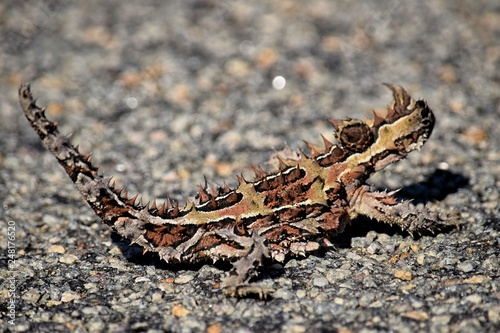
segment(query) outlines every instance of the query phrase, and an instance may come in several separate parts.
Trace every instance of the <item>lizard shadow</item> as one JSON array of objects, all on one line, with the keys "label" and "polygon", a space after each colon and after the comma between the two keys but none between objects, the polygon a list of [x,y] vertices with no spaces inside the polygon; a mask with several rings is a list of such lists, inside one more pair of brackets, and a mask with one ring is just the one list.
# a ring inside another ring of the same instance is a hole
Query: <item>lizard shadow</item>
[{"label": "lizard shadow", "polygon": [[437,169],[432,174],[428,175],[424,181],[420,182],[404,187],[397,193],[396,197],[401,200],[413,199],[412,203],[415,204],[426,203],[432,201],[441,201],[449,195],[456,192],[461,188],[463,188],[469,185],[469,178],[457,173],[452,172],[447,170]]}]

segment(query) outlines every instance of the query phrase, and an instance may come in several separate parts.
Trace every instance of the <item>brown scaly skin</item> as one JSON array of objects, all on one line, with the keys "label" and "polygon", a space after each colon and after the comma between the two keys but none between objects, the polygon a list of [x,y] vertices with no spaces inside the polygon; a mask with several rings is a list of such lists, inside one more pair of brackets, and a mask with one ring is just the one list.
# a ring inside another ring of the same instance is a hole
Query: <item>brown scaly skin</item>
[{"label": "brown scaly skin", "polygon": [[28,84],[19,87],[20,104],[29,122],[49,149],[66,171],[84,198],[100,218],[122,236],[150,251],[157,252],[165,262],[193,262],[205,260],[233,260],[233,269],[222,283],[223,292],[231,296],[254,294],[264,297],[274,290],[249,281],[267,257],[281,262],[288,256],[304,255],[323,246],[331,246],[329,238],[342,232],[348,223],[360,214],[390,224],[395,224],[411,233],[437,229],[446,223],[430,213],[411,210],[408,202],[398,202],[392,193],[372,191],[365,181],[375,172],[405,157],[412,151],[421,147],[431,134],[435,121],[433,113],[423,100],[415,101],[401,88],[386,84],[392,91],[394,99],[385,118],[378,115],[369,124],[359,120],[330,120],[336,131],[337,145],[325,140],[325,148],[321,151],[309,145],[312,155],[306,156],[303,152],[298,160],[280,160],[279,170],[268,174],[259,167],[254,168],[256,176],[252,183],[239,176],[239,187],[230,190],[227,186],[209,192],[200,186],[197,203],[188,202],[183,209],[169,200],[159,208],[156,204],[142,206],[136,203],[136,197],[130,198],[99,175],[88,156],[82,156],[66,137],[57,132],[57,123],[49,121],[44,114],[44,110],[36,106]]}]

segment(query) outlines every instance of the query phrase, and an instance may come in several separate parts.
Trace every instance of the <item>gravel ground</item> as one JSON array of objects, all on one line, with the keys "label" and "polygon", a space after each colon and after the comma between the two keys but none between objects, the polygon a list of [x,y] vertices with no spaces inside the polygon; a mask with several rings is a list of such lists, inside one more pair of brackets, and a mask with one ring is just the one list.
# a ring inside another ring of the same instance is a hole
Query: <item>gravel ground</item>
[{"label": "gravel ground", "polygon": [[[497,0],[461,1],[270,1],[84,1],[45,0],[41,1],[9,1],[0,3],[0,88],[4,96],[0,101],[0,220],[2,224],[0,264],[0,331],[18,332],[288,332],[500,332],[500,217],[500,134],[500,4]],[[302,139],[320,143],[319,133],[332,137],[326,118],[362,117],[390,102],[390,93],[379,83],[390,82],[405,86],[414,97],[426,99],[437,115],[437,127],[422,151],[370,178],[376,188],[403,189],[400,195],[444,214],[457,214],[461,227],[437,235],[413,238],[399,230],[359,219],[338,239],[337,249],[266,269],[263,277],[278,290],[270,300],[226,298],[217,286],[227,271],[227,266],[168,266],[121,240],[99,221],[31,129],[17,103],[17,87],[28,80],[40,105],[47,105],[47,116],[58,121],[62,132],[70,133],[84,152],[94,151],[94,160],[107,176],[113,176],[132,193],[140,193],[146,200],[171,196],[182,201],[204,181],[236,185],[235,173],[251,174],[250,164],[260,164],[270,169],[269,158],[274,150],[302,147]],[[7,225],[15,226],[15,238],[9,246]],[[15,287],[15,308],[10,308],[10,289]],[[15,265],[6,264],[15,250]],[[279,76],[287,80],[284,88],[279,87]]]}]

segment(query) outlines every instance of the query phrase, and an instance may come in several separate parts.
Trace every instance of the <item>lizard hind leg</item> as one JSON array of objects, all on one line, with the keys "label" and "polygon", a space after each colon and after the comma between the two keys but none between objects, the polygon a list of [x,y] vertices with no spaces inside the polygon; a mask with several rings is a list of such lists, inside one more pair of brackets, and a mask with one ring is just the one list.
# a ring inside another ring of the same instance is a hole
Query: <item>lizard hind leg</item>
[{"label": "lizard hind leg", "polygon": [[275,290],[260,283],[250,282],[250,279],[257,274],[258,268],[262,266],[265,259],[269,257],[269,250],[265,243],[265,237],[258,235],[255,230],[250,237],[245,240],[249,249],[248,253],[233,263],[233,268],[222,282],[221,286],[225,294],[231,297],[245,297],[249,295],[258,295],[260,299],[265,299],[271,293]]}]

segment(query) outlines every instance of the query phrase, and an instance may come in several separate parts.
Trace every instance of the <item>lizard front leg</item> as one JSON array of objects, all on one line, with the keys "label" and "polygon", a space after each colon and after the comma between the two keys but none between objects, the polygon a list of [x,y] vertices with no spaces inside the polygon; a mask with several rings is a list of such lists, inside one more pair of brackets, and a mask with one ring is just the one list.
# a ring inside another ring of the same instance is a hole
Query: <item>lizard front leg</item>
[{"label": "lizard front leg", "polygon": [[393,195],[398,191],[388,192],[372,192],[368,185],[363,185],[355,191],[349,200],[350,204],[350,215],[353,220],[358,214],[366,216],[391,225],[397,225],[406,231],[413,235],[414,232],[422,232],[429,231],[433,232],[445,226],[450,225],[450,223],[440,218],[437,214],[429,212],[424,212],[413,209],[409,206],[410,201],[398,201]]}]

